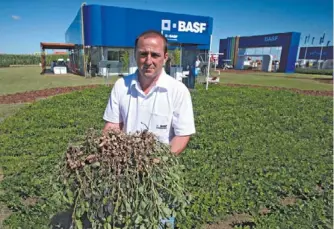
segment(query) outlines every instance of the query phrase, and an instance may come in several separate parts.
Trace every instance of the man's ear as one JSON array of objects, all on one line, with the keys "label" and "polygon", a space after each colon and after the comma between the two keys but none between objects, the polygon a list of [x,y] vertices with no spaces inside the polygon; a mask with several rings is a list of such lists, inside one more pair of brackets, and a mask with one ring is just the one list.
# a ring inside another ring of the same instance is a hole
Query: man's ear
[{"label": "man's ear", "polygon": [[167,51],[164,55],[164,65],[167,61],[169,56]]}]

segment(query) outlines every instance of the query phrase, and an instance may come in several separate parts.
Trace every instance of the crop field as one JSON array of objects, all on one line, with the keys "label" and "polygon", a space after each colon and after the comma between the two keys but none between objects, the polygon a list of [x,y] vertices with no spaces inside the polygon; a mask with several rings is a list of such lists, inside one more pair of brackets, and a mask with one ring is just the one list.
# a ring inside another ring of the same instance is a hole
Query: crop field
[{"label": "crop field", "polygon": [[[245,86],[232,87],[224,85],[211,85],[206,92],[202,85],[197,85],[197,89],[192,92],[197,133],[191,140],[185,152],[181,154],[180,158],[185,167],[183,174],[187,190],[192,196],[192,201],[186,208],[186,214],[176,216],[178,228],[230,229],[235,228],[282,228],[305,229],[310,228],[332,228],[333,216],[333,181],[332,177],[333,133],[333,101],[331,96],[314,96],[287,90],[275,90]],[[64,154],[69,143],[81,141],[88,128],[100,130],[103,126],[102,116],[112,87],[101,85],[96,87],[61,95],[27,104],[6,117],[0,124],[0,164],[2,168],[0,172],[0,222],[2,210],[6,208],[9,213],[3,223],[5,228],[48,228],[52,225],[66,224],[69,219],[67,202],[55,194],[51,178],[55,173],[57,164]]]}]

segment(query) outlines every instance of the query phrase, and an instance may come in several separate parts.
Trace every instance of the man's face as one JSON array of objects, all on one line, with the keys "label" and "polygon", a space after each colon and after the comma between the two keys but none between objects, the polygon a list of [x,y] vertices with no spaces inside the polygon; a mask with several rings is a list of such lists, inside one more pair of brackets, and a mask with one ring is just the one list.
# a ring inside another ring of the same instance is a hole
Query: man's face
[{"label": "man's face", "polygon": [[150,35],[151,36],[142,37],[138,40],[136,52],[136,60],[139,72],[141,76],[149,79],[153,79],[161,73],[164,63],[168,58],[168,54],[164,52],[164,43],[162,39],[158,36]]}]

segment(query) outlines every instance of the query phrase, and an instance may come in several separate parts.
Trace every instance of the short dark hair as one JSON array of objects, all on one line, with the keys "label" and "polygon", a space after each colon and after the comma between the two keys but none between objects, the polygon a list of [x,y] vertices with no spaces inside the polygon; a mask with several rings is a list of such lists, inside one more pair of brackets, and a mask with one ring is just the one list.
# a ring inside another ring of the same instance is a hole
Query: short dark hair
[{"label": "short dark hair", "polygon": [[135,51],[137,48],[137,44],[139,39],[142,37],[149,35],[155,35],[159,37],[163,40],[164,44],[164,53],[167,53],[167,41],[166,37],[162,35],[159,31],[153,30],[150,30],[146,31],[142,33],[136,38],[135,43]]}]

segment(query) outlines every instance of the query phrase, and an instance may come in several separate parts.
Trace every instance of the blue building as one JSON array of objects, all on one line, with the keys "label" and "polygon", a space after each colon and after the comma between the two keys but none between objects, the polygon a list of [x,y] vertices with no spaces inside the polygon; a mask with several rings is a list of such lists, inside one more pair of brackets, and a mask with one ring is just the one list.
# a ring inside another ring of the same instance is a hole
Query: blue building
[{"label": "blue building", "polygon": [[147,30],[156,30],[161,32],[168,40],[168,49],[172,50],[179,47],[182,52],[180,66],[184,67],[190,64],[198,53],[209,51],[213,24],[213,18],[209,17],[144,10],[98,5],[82,5],[73,21],[68,28],[65,35],[65,42],[75,44],[77,48],[72,51],[71,60],[73,68],[84,74],[94,68],[99,74],[131,72],[135,71],[134,50],[134,44],[135,40],[139,34]]},{"label": "blue building", "polygon": [[229,60],[231,64],[235,66],[238,65],[238,60],[241,56],[247,58],[248,54],[246,53],[246,49],[251,48],[276,47],[281,47],[281,53],[279,59],[279,67],[278,71],[288,73],[293,73],[295,70],[295,64],[297,59],[297,55],[299,47],[300,37],[300,32],[289,32],[287,33],[279,33],[262,35],[237,37],[231,37],[224,39],[220,39],[219,48],[219,52],[225,54],[220,56],[219,57],[219,65],[223,64],[224,60]]}]

